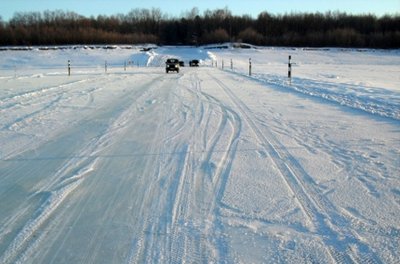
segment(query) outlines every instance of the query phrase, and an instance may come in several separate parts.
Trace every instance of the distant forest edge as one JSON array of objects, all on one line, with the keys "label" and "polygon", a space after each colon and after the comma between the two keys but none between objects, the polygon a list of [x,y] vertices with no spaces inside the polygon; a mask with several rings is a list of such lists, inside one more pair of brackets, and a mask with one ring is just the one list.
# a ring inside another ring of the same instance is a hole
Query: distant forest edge
[{"label": "distant forest edge", "polygon": [[228,8],[212,10],[207,10],[201,15],[196,7],[187,12],[179,18],[170,17],[157,8],[150,9],[132,9],[129,13],[110,16],[85,17],[76,13],[63,11],[25,12],[15,13],[13,17],[7,22],[0,17],[0,45],[54,45],[97,44],[136,44],[151,43],[163,45],[200,45],[214,43],[233,42],[243,42],[260,46],[345,47],[380,48],[400,48],[400,14],[378,17],[372,14],[358,15],[351,15],[340,12],[314,13],[295,13],[280,15],[274,15],[267,12],[262,12],[255,18],[245,15],[241,16],[233,15]]}]

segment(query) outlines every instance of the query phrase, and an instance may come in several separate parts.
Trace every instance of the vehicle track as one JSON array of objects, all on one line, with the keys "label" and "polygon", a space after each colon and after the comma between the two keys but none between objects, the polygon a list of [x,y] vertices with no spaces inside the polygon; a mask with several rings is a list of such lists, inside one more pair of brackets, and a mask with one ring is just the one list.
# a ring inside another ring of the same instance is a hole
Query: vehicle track
[{"label": "vehicle track", "polygon": [[[112,146],[114,143],[108,142],[111,134],[124,132],[126,126],[130,125],[132,121],[132,116],[137,108],[137,102],[144,99],[145,94],[150,90],[154,90],[154,86],[163,78],[159,77],[142,86],[142,88],[136,91],[130,96],[125,99],[130,102],[122,113],[112,124],[109,128],[108,132],[104,134],[101,138],[106,137],[97,145],[101,146],[101,149],[96,149],[93,153],[95,156],[101,152],[105,147]],[[102,235],[105,239],[106,233],[101,233],[98,228],[91,237],[88,246],[90,249],[85,256],[85,263],[96,263],[96,257],[102,245],[101,241],[106,241],[98,237]],[[115,187],[115,191],[112,195],[112,199],[108,201],[106,206],[104,216],[100,221],[104,224],[107,216],[111,216],[108,213],[115,209],[115,203],[111,201],[116,201],[120,189],[128,184],[128,179],[121,181]],[[85,209],[92,199],[95,199],[94,194],[92,191],[86,199],[80,201],[81,206],[76,206],[80,211],[72,226],[68,229],[71,230],[75,226],[83,213]],[[103,179],[98,179],[90,184],[87,188],[91,190],[95,190],[100,182],[104,181],[107,174],[103,174]],[[58,234],[65,236],[58,250],[57,254],[55,254],[51,263],[56,262],[56,258],[58,254],[62,249],[63,245],[69,237],[69,233],[65,234]],[[118,138],[115,134],[111,138]],[[102,155],[98,156],[101,160]],[[151,149],[149,153],[153,153]],[[146,168],[150,169],[146,164]]]},{"label": "vehicle track", "polygon": [[334,206],[314,189],[312,177],[308,174],[299,163],[296,158],[291,155],[284,145],[279,142],[270,130],[265,129],[261,130],[254,121],[253,114],[243,101],[235,95],[233,91],[225,84],[218,80],[217,77],[209,73],[210,78],[214,80],[229,97],[234,104],[239,110],[242,117],[253,131],[266,152],[270,154],[272,160],[281,173],[282,178],[290,191],[296,198],[300,207],[308,219],[311,230],[320,236],[334,262],[339,263],[381,263],[379,257],[364,243],[358,239],[359,236],[350,229],[348,221],[343,216],[339,214]]},{"label": "vehicle track", "polygon": [[[183,243],[183,239],[176,240],[177,236],[181,238],[174,226],[178,218],[179,212],[183,206],[180,201],[184,201],[182,193],[184,184],[186,185],[188,180],[188,170],[189,158],[192,154],[189,150],[189,146],[184,143],[176,145],[173,140],[183,131],[190,128],[192,113],[182,113],[186,108],[180,103],[181,95],[179,89],[171,89],[167,100],[172,107],[172,111],[167,111],[160,123],[161,128],[160,139],[163,143],[161,148],[160,153],[166,153],[158,156],[158,168],[156,174],[156,182],[160,185],[152,185],[152,189],[154,188],[160,197],[162,197],[158,203],[152,202],[150,211],[155,215],[149,216],[143,229],[144,235],[140,240],[142,253],[138,252],[137,257],[142,255],[142,258],[135,258],[135,262],[144,258],[146,262],[161,258],[170,262],[184,257],[183,251],[183,245],[175,248],[176,242]],[[173,122],[178,125],[170,127],[166,124]],[[153,199],[152,192],[148,199]]]},{"label": "vehicle track", "polygon": [[[133,263],[144,262],[149,263],[156,259],[160,260],[162,256],[158,255],[161,251],[160,243],[165,239],[162,237],[166,235],[165,227],[162,223],[165,212],[163,207],[166,200],[162,198],[159,200],[154,200],[155,197],[164,197],[165,191],[160,188],[160,182],[164,172],[165,157],[169,155],[175,155],[167,150],[165,140],[167,137],[167,125],[171,119],[171,111],[167,108],[170,104],[173,91],[171,82],[175,80],[176,76],[169,76],[160,86],[156,88],[158,93],[162,96],[162,109],[157,127],[155,136],[150,151],[154,154],[153,158],[146,159],[146,164],[144,170],[145,174],[148,179],[143,194],[143,199],[137,213],[140,217],[141,221],[136,224],[136,231],[132,236],[129,253],[125,263]],[[180,130],[181,125],[171,127]]]},{"label": "vehicle track", "polygon": [[[218,207],[228,179],[231,166],[236,154],[236,150],[241,129],[241,121],[233,110],[226,106],[221,101],[202,91],[201,82],[197,74],[190,74],[190,84],[187,90],[195,99],[198,111],[190,127],[193,136],[189,140],[191,148],[188,152],[186,164],[179,186],[179,197],[173,219],[172,223],[172,232],[171,251],[175,253],[172,259],[178,261],[182,258],[197,261],[229,261],[228,253],[219,251],[228,247],[222,237],[215,238],[215,234],[223,233],[219,218]],[[217,126],[210,125],[211,117],[217,113],[220,117]],[[207,219],[208,223],[198,223],[200,219]],[[214,239],[214,245],[210,249],[210,242]],[[205,127],[204,132],[196,127]]]},{"label": "vehicle track", "polygon": [[[163,146],[160,151],[165,154],[158,156],[157,182],[160,186],[152,185],[149,200],[155,192],[160,198],[160,202],[151,201],[150,209],[144,210],[144,214],[151,212],[146,218],[142,236],[136,242],[135,249],[132,249],[128,262],[151,262],[156,259],[160,259],[164,262],[177,263],[184,261],[197,262],[229,261],[229,256],[226,251],[227,246],[222,236],[216,235],[223,233],[222,227],[219,222],[218,205],[225,187],[231,166],[235,156],[238,140],[241,130],[241,122],[235,112],[215,98],[201,91],[201,82],[196,73],[185,74],[179,79],[177,88],[170,91],[169,105],[173,111],[169,111],[160,124]],[[198,129],[199,126],[208,128],[205,130]],[[185,105],[191,103],[191,108]],[[175,126],[167,126],[171,123]]]},{"label": "vehicle track", "polygon": [[[105,77],[102,78],[90,78],[48,87],[26,92],[8,97],[0,100],[0,112],[19,111],[28,107],[20,107],[23,106],[28,106],[34,110],[27,113],[23,113],[16,119],[4,124],[0,129],[0,130],[9,129],[27,119],[31,119],[43,112],[50,109],[54,110],[54,107],[64,101],[69,100],[65,97],[66,89],[73,89],[77,90],[80,95],[86,96],[85,92],[89,92],[89,94],[93,94],[96,90],[100,89],[112,81],[104,81]],[[93,81],[97,83],[102,83],[98,87],[93,89],[93,84],[86,91],[81,88],[80,84]],[[70,90],[67,92],[71,94]],[[121,78],[127,78],[125,76]]]},{"label": "vehicle track", "polygon": [[[150,85],[143,85],[141,89],[131,92],[130,96],[126,97],[120,108],[118,115],[104,132],[82,147],[75,156],[67,160],[57,171],[50,181],[46,181],[45,185],[38,187],[38,189],[32,197],[43,194],[47,197],[36,211],[15,236],[7,249],[0,257],[0,263],[10,263],[19,259],[26,259],[29,255],[34,253],[34,249],[40,244],[49,230],[56,230],[62,214],[54,215],[54,213],[63,203],[66,198],[84,181],[86,176],[94,170],[99,159],[98,154],[107,148],[112,145],[112,141],[116,134],[120,133],[130,119],[130,115],[134,112],[132,108],[136,109],[136,100],[149,89]],[[9,218],[2,229],[6,232],[11,229],[15,221],[21,215],[20,213],[14,217]],[[24,211],[29,207],[29,198],[21,207],[26,209],[17,210],[17,212]],[[83,207],[75,222],[75,225],[85,207]],[[161,77],[149,82],[152,83],[159,81]],[[92,182],[96,184],[102,179],[98,179]],[[63,242],[67,239],[68,234],[62,234],[65,235]],[[109,204],[107,211],[112,207]],[[44,232],[38,232],[40,228]],[[55,236],[61,236],[60,232]],[[53,260],[57,257],[55,253]],[[112,107],[111,111],[116,111]],[[89,257],[87,261],[92,261]],[[40,233],[42,235],[34,235]],[[0,237],[5,237],[1,234]]]},{"label": "vehicle track", "polygon": [[[131,241],[130,245],[118,245],[118,252],[113,252],[114,259],[123,260],[127,263],[182,262],[232,263],[236,260],[230,250],[223,210],[234,210],[223,203],[224,195],[240,144],[244,126],[250,131],[263,149],[262,153],[268,153],[289,191],[295,198],[307,221],[307,226],[312,236],[317,238],[327,249],[327,262],[346,263],[382,263],[377,256],[352,229],[348,219],[323,195],[311,176],[268,127],[261,127],[255,115],[242,99],[235,94],[236,83],[226,84],[218,80],[219,71],[198,71],[193,71],[180,75],[160,76],[120,100],[118,107],[115,102],[107,106],[100,118],[109,120],[104,129],[85,145],[80,146],[73,154],[62,152],[62,162],[54,174],[37,184],[34,189],[38,190],[22,204],[15,215],[0,230],[0,238],[4,237],[3,232],[13,229],[14,221],[20,219],[28,208],[33,197],[43,197],[38,209],[18,232],[6,253],[0,257],[0,263],[23,262],[30,258],[55,263],[71,254],[64,251],[85,216],[85,209],[95,202],[97,193],[89,190],[100,190],[102,182],[107,181],[107,168],[98,178],[94,177],[104,160],[112,157],[107,151],[119,151],[121,146],[114,139],[133,136],[127,131],[132,129],[135,116],[132,112],[146,117],[146,104],[153,104],[153,99],[144,94],[150,90],[150,95],[156,95],[160,98],[157,111],[148,113],[158,115],[153,120],[154,136],[149,142],[145,153],[141,154],[140,173],[133,176],[125,174],[127,178],[115,184],[116,193],[111,193],[101,207],[103,211],[96,223],[100,226],[109,224],[109,216],[127,207],[113,207],[118,201],[118,192],[124,193],[124,205],[131,203],[134,209],[128,221],[121,224],[127,225],[126,232]],[[106,242],[113,230],[91,228],[82,248],[77,255],[86,263],[94,263],[101,260],[101,251],[107,247]],[[216,90],[223,98],[204,92],[201,79],[208,74]],[[85,199],[77,197],[72,208],[68,199],[77,193],[85,182],[86,189]],[[89,115],[79,122],[89,122],[88,127],[96,127],[90,120],[98,116]],[[139,184],[131,186],[136,195],[127,195],[130,191],[128,185],[134,182],[130,177],[135,178]],[[266,225],[270,223],[250,217],[245,220],[256,221],[258,225]],[[134,207],[130,198],[138,199]],[[52,242],[57,244],[46,247],[40,247]],[[243,212],[235,211],[233,217]],[[138,100],[144,101],[142,105],[137,104]],[[127,165],[126,170],[134,169]],[[309,262],[316,261],[308,257]]]}]

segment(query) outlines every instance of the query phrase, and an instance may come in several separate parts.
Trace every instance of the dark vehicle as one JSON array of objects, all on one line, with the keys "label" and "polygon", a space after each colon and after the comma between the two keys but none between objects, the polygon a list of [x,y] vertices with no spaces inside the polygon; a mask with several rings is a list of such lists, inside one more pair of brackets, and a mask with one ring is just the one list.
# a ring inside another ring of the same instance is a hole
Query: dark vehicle
[{"label": "dark vehicle", "polygon": [[199,60],[195,59],[193,60],[192,60],[189,62],[189,66],[192,67],[198,67],[199,65]]},{"label": "dark vehicle", "polygon": [[184,67],[184,61],[179,61],[179,63],[180,67]]},{"label": "dark vehicle", "polygon": [[146,52],[152,50],[152,48],[150,47],[145,47],[143,48],[139,51]]},{"label": "dark vehicle", "polygon": [[169,71],[177,71],[175,72],[179,73],[179,61],[178,59],[170,58],[171,59],[167,59],[166,64],[166,73],[169,73]]}]

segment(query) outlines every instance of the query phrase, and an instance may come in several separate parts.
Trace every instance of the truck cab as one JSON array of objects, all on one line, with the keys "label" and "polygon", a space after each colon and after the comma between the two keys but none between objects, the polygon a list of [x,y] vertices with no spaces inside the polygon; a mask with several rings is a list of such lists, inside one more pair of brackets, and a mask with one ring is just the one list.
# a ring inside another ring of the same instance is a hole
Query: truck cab
[{"label": "truck cab", "polygon": [[177,71],[175,72],[179,73],[179,68],[180,68],[179,64],[179,60],[174,58],[169,58],[168,60],[167,58],[166,65],[166,73],[169,73],[171,71]]}]

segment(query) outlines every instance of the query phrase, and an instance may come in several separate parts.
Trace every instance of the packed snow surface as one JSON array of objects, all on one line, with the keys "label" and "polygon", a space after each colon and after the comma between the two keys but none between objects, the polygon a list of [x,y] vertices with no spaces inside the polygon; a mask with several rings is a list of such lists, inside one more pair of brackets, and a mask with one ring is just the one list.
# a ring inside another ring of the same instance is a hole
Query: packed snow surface
[{"label": "packed snow surface", "polygon": [[[118,47],[108,49],[88,47],[54,49],[2,50],[0,56],[0,263],[303,263],[400,263],[400,52],[395,50],[308,49],[260,48],[245,49],[209,47]],[[183,67],[179,74],[165,74],[164,60],[175,56],[187,65],[190,59],[200,59],[200,67]],[[288,55],[292,56],[292,81],[287,80]],[[68,59],[71,66],[71,77],[67,73]]]}]

